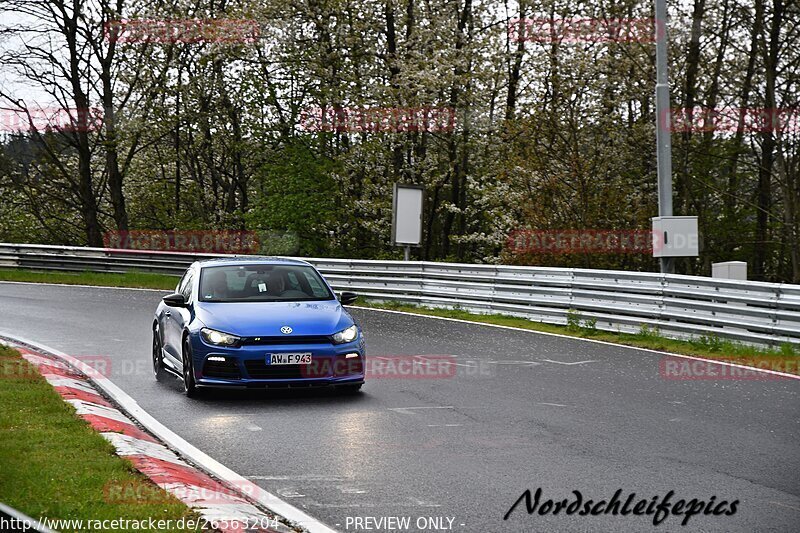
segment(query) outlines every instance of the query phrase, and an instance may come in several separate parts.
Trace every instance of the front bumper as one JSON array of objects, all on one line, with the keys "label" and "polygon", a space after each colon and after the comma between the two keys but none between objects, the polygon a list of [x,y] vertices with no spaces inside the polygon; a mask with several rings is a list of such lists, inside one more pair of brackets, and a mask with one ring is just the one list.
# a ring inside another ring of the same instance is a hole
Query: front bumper
[{"label": "front bumper", "polygon": [[[354,385],[363,383],[365,376],[365,348],[362,335],[354,342],[338,345],[327,343],[313,344],[249,345],[238,347],[221,347],[207,344],[198,336],[192,337],[194,375],[197,385],[209,387],[250,387],[255,388],[318,387],[337,385]],[[312,363],[307,365],[269,365],[268,360],[271,353],[312,353]],[[224,361],[209,360],[209,358],[224,358]]]}]

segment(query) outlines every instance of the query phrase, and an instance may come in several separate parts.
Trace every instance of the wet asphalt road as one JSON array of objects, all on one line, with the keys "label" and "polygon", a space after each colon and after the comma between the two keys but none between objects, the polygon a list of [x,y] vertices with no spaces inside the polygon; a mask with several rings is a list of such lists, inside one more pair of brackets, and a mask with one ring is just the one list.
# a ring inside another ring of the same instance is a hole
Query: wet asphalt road
[{"label": "wet asphalt road", "polygon": [[[15,333],[78,357],[108,356],[111,379],[159,421],[220,462],[340,531],[389,531],[381,517],[408,517],[410,526],[395,531],[503,532],[507,531],[797,531],[800,520],[800,380],[667,380],[659,373],[661,354],[552,336],[362,309],[351,310],[364,327],[370,356],[446,355],[458,362],[456,374],[444,371],[435,376],[371,379],[359,396],[345,396],[326,391],[217,391],[196,401],[184,397],[178,379],[166,384],[155,383],[150,370],[150,323],[160,292],[0,283],[0,331]],[[623,499],[636,492],[635,501],[674,492],[673,500],[740,500],[733,516],[698,515],[681,527],[682,517],[670,516],[655,529],[652,516],[528,514],[521,504],[505,522],[503,516],[526,489],[540,488],[545,499],[574,501],[576,489],[585,499],[608,499],[620,488]]]}]

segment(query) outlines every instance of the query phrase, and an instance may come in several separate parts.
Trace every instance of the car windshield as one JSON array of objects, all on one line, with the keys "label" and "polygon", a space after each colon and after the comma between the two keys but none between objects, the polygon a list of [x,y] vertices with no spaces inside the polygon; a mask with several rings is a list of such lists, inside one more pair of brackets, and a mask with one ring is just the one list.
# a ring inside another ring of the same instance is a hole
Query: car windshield
[{"label": "car windshield", "polygon": [[199,300],[203,302],[249,302],[333,300],[334,296],[313,267],[304,265],[293,265],[251,264],[208,267],[203,268],[201,272]]}]

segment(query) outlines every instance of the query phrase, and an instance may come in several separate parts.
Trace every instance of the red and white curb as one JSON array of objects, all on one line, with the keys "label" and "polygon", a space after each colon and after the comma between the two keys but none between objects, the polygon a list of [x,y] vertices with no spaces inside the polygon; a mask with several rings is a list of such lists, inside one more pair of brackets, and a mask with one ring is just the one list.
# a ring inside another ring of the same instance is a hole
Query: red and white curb
[{"label": "red and white curb", "polygon": [[[76,411],[77,415],[84,419],[116,448],[117,454],[129,460],[133,466],[156,484],[183,502],[224,533],[255,531],[274,533],[286,533],[301,531],[312,533],[336,533],[332,529],[223,466],[201,452],[156,421],[107,378],[86,364],[70,356],[28,341],[0,333],[0,339],[20,352]],[[217,480],[180,457],[185,456],[214,475]],[[97,390],[102,391],[123,409],[119,409]],[[134,419],[151,432],[143,431]]]}]

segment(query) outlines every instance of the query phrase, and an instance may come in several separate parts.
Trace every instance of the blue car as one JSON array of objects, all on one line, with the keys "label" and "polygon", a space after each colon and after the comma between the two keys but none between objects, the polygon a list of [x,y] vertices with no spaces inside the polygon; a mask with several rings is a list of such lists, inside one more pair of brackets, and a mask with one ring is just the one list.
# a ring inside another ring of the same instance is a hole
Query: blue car
[{"label": "blue car", "polygon": [[365,344],[361,328],[343,306],[353,303],[357,297],[354,293],[344,292],[337,298],[330,286],[313,266],[304,261],[281,258],[236,257],[195,262],[186,271],[177,286],[175,293],[164,297],[157,307],[153,324],[152,362],[155,379],[162,380],[170,373],[182,378],[187,396],[195,396],[201,387],[298,387],[335,386],[354,392],[364,384]]}]

